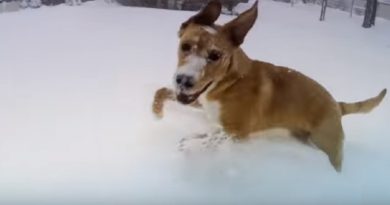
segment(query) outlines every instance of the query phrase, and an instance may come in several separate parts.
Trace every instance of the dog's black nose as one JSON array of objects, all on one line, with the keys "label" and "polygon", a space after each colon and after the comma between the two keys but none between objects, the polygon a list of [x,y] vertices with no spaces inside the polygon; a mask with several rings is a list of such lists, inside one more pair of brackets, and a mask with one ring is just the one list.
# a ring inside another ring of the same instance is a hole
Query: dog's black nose
[{"label": "dog's black nose", "polygon": [[177,85],[178,85],[186,89],[189,89],[193,87],[194,85],[194,78],[190,76],[184,75],[177,75],[176,77],[176,81]]}]

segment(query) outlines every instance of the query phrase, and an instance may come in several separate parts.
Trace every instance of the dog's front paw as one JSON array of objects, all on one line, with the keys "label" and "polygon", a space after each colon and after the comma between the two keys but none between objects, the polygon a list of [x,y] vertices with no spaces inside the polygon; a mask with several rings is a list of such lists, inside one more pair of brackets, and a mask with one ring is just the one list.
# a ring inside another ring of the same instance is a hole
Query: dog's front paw
[{"label": "dog's front paw", "polygon": [[207,139],[206,138],[208,137],[207,134],[197,134],[189,137],[185,137],[180,140],[178,144],[178,150],[184,152],[189,152],[197,150],[202,150],[206,147],[205,144],[207,143]]},{"label": "dog's front paw", "polygon": [[178,150],[186,153],[193,152],[214,151],[215,151],[230,138],[229,136],[221,132],[217,133],[201,134],[199,134],[189,137],[184,138],[179,141]]},{"label": "dog's front paw", "polygon": [[161,88],[155,92],[154,100],[152,106],[152,110],[154,114],[157,119],[161,119],[163,116],[163,114],[164,104],[166,100],[173,100],[174,98],[174,92],[170,89],[164,87],[162,88]]}]

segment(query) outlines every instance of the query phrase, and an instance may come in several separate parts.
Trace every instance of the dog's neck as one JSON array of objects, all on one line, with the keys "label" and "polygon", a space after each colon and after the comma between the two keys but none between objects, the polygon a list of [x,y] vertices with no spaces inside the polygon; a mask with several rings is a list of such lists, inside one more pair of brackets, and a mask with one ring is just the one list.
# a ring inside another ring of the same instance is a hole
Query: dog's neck
[{"label": "dog's neck", "polygon": [[245,76],[249,71],[253,62],[253,60],[251,60],[241,48],[237,48],[233,53],[231,57],[231,64],[230,66],[228,75],[231,74],[236,74],[241,78]]},{"label": "dog's neck", "polygon": [[212,98],[216,97],[218,94],[226,90],[230,87],[234,85],[239,79],[245,78],[248,74],[252,66],[253,60],[250,59],[241,48],[237,48],[232,54],[229,66],[224,76],[213,85],[209,93],[209,97]]}]

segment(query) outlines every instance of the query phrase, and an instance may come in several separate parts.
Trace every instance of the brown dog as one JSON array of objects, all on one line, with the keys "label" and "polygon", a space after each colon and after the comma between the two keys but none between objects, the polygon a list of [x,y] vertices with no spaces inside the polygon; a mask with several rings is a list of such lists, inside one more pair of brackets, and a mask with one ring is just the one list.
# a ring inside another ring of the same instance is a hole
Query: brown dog
[{"label": "brown dog", "polygon": [[156,92],[154,110],[158,114],[162,114],[162,105],[160,101],[166,98],[188,104],[199,102],[212,122],[218,130],[235,139],[244,139],[263,131],[275,128],[283,128],[303,142],[311,142],[327,154],[331,163],[337,171],[341,171],[343,151],[343,140],[344,136],[341,121],[343,115],[354,113],[369,112],[381,102],[386,93],[386,88],[376,97],[356,103],[337,102],[323,87],[313,80],[294,70],[264,62],[252,60],[240,49],[246,35],[253,25],[257,17],[257,3],[250,9],[240,15],[235,19],[222,26],[214,24],[221,12],[221,5],[219,1],[213,0],[200,12],[183,23],[179,32],[180,41],[178,69],[175,75],[175,91],[164,88]]}]

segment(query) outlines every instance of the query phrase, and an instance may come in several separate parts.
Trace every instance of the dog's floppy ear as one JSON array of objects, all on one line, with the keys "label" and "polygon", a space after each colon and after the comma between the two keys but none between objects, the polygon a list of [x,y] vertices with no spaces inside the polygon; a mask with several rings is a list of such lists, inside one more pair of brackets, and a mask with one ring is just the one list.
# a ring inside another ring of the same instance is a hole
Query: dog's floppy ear
[{"label": "dog's floppy ear", "polygon": [[258,1],[256,1],[252,7],[248,10],[241,14],[236,18],[223,26],[222,28],[222,32],[226,34],[228,38],[232,43],[236,47],[240,46],[243,42],[245,37],[254,24],[257,18],[258,12]]},{"label": "dog's floppy ear", "polygon": [[219,0],[211,0],[209,2],[206,7],[205,7],[197,14],[188,19],[187,21],[182,24],[180,30],[184,29],[191,23],[202,25],[209,26],[213,25],[214,23],[218,18],[221,12],[222,6]]}]

